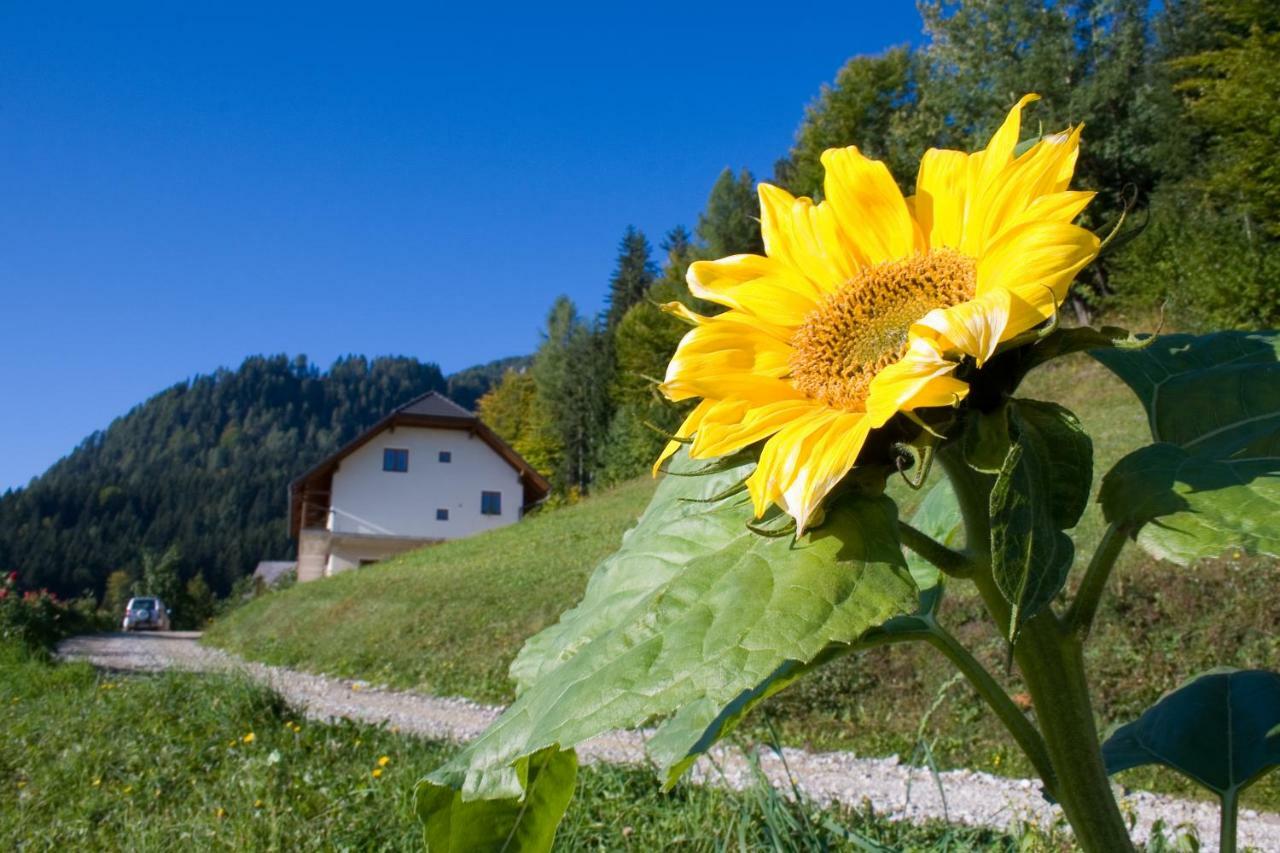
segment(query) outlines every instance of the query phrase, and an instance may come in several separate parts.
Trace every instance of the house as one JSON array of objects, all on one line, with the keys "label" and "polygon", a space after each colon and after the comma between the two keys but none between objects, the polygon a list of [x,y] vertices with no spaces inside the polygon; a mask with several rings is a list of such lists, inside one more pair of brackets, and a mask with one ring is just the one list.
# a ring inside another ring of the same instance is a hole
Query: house
[{"label": "house", "polygon": [[546,497],[550,483],[472,413],[437,392],[430,392],[406,403],[291,483],[289,496],[290,534],[298,543],[297,581],[310,581],[379,560],[413,548],[500,527],[518,521],[526,510]]}]

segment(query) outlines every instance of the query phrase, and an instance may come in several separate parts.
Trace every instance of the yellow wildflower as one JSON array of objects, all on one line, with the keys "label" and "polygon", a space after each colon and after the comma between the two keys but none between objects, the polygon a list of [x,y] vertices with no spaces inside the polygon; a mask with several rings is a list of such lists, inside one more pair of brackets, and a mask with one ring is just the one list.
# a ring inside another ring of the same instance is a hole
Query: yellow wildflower
[{"label": "yellow wildflower", "polygon": [[377,763],[379,767],[386,767],[390,762],[389,756],[384,755],[379,758]]}]

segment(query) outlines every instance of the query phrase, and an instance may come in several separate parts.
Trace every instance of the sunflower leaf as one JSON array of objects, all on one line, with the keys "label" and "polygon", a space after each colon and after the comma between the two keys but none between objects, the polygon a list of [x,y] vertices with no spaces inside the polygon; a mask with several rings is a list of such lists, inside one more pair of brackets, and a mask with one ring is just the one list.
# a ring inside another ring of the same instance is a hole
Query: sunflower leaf
[{"label": "sunflower leaf", "polygon": [[1134,721],[1116,729],[1101,747],[1108,774],[1148,764],[1164,764],[1222,796],[1240,791],[1280,763],[1280,674],[1259,670],[1237,670],[1225,668],[1204,673],[1163,697]]},{"label": "sunflower leaf", "polygon": [[1154,444],[1136,450],[1121,459],[1104,477],[1099,498],[1108,521],[1128,527],[1148,553],[1184,565],[1234,549],[1280,556],[1280,360],[1280,334],[1225,332],[1205,336],[1173,335],[1161,337],[1153,346],[1139,351],[1107,350],[1092,354],[1130,386],[1146,409]]},{"label": "sunflower leaf", "polygon": [[1003,405],[991,412],[971,412],[967,420],[963,441],[964,458],[967,464],[975,470],[990,474],[998,473],[1009,451],[1010,442],[1008,407]]},{"label": "sunflower leaf", "polygon": [[[945,546],[957,548],[963,541],[963,520],[951,481],[946,477],[940,477],[930,488],[911,518],[912,526]],[[907,548],[906,555],[907,565],[919,589],[923,591],[933,588],[940,581],[940,570],[913,551]]]},{"label": "sunflower leaf", "polygon": [[663,477],[647,510],[635,526],[624,535],[620,549],[595,568],[580,604],[562,614],[558,622],[528,639],[508,670],[520,692],[574,655],[591,640],[610,629],[634,605],[679,573],[690,560],[715,552],[742,533],[743,523],[751,516],[746,504],[732,489],[749,475],[755,464],[749,462],[701,476],[683,476],[707,467],[705,462],[691,460],[683,449],[669,463],[674,475]]},{"label": "sunflower leaf", "polygon": [[[675,525],[685,524],[683,536],[696,536],[702,522],[706,536],[690,559],[672,557],[691,545],[672,539],[670,529],[654,521],[669,514],[682,489],[662,489],[625,542],[626,559],[605,560],[581,604],[545,636],[533,639],[521,672],[531,677],[515,701],[489,729],[428,778],[427,785],[461,792],[462,803],[485,799],[514,800],[526,795],[520,762],[549,748],[567,750],[610,729],[633,727],[665,717],[648,744],[649,753],[668,783],[739,720],[742,712],[824,658],[835,645],[852,644],[872,628],[917,609],[918,597],[898,542],[896,509],[890,498],[850,495],[828,508],[825,524],[796,540],[763,538],[745,529],[750,505],[734,498],[713,505],[680,502]],[[446,801],[440,795],[424,816],[428,824]],[[699,523],[682,514],[693,510],[714,517]],[[709,495],[724,484],[708,484]]]},{"label": "sunflower leaf", "polygon": [[1152,337],[1139,337],[1120,327],[1108,326],[1097,328],[1084,326],[1080,327],[1060,327],[1045,336],[1032,346],[1023,348],[1022,374],[1053,359],[1078,352],[1115,349],[1130,351],[1143,349],[1154,341]]},{"label": "sunflower leaf", "polygon": [[573,750],[562,751],[550,748],[521,760],[518,770],[526,792],[522,798],[465,801],[460,792],[423,780],[415,790],[415,811],[423,824],[425,848],[430,853],[452,853],[519,850],[534,853],[550,850],[560,821],[572,798],[578,763]]},{"label": "sunflower leaf", "polygon": [[1048,604],[1064,586],[1074,558],[1074,544],[1063,531],[1075,525],[1087,504],[1092,470],[1092,443],[1073,414],[1056,404],[1029,400],[1012,400],[1008,405],[1010,447],[997,475],[990,499],[992,570],[997,587],[1012,607],[1008,639],[1015,643],[1021,625]]}]

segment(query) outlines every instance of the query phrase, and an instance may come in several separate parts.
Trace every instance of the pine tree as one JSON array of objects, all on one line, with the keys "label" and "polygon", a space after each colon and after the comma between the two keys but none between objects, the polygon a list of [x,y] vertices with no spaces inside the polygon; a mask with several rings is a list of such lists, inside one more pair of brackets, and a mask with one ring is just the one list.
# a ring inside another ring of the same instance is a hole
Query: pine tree
[{"label": "pine tree", "polygon": [[559,443],[559,455],[549,475],[554,488],[563,494],[589,491],[612,412],[609,390],[613,367],[611,335],[583,323],[569,297],[561,296],[551,308],[543,341],[534,359],[532,371],[536,386],[538,405],[545,408]]},{"label": "pine tree", "polygon": [[617,264],[610,280],[609,302],[605,317],[606,329],[613,330],[630,307],[643,299],[657,274],[652,260],[650,244],[642,231],[629,224],[620,243]]},{"label": "pine tree", "polygon": [[704,212],[699,217],[696,233],[704,245],[708,257],[715,258],[744,253],[763,254],[763,245],[760,234],[759,218],[760,212],[755,180],[750,171],[744,168],[736,177],[730,168],[725,168],[712,187]]}]

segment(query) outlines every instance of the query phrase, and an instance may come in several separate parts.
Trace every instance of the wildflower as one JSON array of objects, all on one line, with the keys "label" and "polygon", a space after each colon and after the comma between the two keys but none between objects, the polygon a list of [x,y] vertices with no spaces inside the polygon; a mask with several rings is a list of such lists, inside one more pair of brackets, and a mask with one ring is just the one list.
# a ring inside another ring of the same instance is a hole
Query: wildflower
[{"label": "wildflower", "polygon": [[[904,199],[886,166],[851,147],[823,152],[825,201],[817,204],[765,183],[759,187],[765,256],[741,255],[691,264],[687,278],[693,294],[729,309],[715,316],[701,316],[674,302],[668,309],[693,324],[673,356],[661,389],[671,400],[702,399],[677,431],[695,459],[720,456],[766,440],[748,487],[757,517],[775,503],[793,516],[802,532],[825,497],[859,459],[869,437],[900,412],[957,405],[970,390],[961,362],[981,368],[1001,344],[1053,317],[1077,272],[1098,254],[1098,237],[1072,223],[1095,194],[1068,190],[1078,152],[1080,128],[1044,138],[1016,158],[1022,108],[1037,96],[1027,95],[1011,111],[986,148],[973,154],[932,148],[922,157],[914,196]],[[680,446],[675,440],[664,449],[659,464]]]},{"label": "wildflower", "polygon": [[377,763],[379,767],[385,768],[390,762],[389,756],[383,755],[378,759]]},{"label": "wildflower", "polygon": [[101,778],[96,778],[91,781],[91,786],[96,788],[101,786]]},{"label": "wildflower", "polygon": [[265,805],[261,799],[256,799],[253,805],[255,809],[260,809]]},{"label": "wildflower", "polygon": [[246,744],[252,744],[256,739],[255,733],[251,731],[243,736],[241,740]]},{"label": "wildflower", "polygon": [[220,819],[224,818],[228,815],[224,807],[217,807],[214,811],[214,816]]},{"label": "wildflower", "polygon": [[382,776],[383,772],[382,768],[379,767],[372,770],[371,773],[372,777],[376,779],[380,778]]}]

